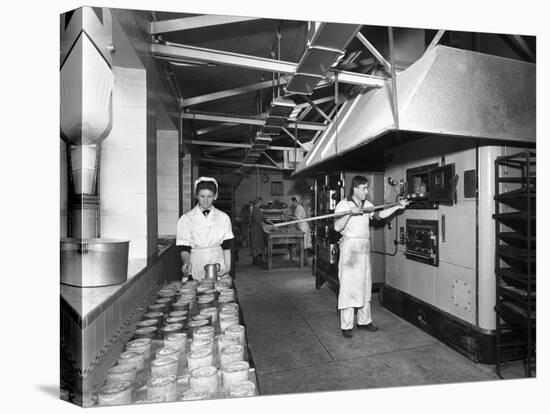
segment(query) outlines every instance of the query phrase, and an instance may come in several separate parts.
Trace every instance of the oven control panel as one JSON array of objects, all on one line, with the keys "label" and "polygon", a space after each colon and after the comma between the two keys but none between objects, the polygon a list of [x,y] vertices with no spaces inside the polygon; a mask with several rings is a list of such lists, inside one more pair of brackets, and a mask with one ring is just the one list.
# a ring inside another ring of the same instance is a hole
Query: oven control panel
[{"label": "oven control panel", "polygon": [[405,254],[408,259],[422,262],[434,266],[439,266],[439,233],[438,235],[439,224],[438,220],[407,219],[406,224],[406,249]]}]

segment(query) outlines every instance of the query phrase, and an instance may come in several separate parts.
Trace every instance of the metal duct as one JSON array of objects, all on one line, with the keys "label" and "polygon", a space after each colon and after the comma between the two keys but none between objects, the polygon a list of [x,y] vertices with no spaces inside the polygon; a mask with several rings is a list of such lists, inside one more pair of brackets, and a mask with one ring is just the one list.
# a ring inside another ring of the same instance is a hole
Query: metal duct
[{"label": "metal duct", "polygon": [[247,151],[241,167],[239,171],[246,173],[250,173],[252,170],[252,165],[257,164],[261,156],[270,145],[272,140],[270,136],[266,134],[258,133],[254,139],[251,147]]},{"label": "metal duct", "polygon": [[[439,45],[424,55],[419,60],[397,75],[397,90],[399,129],[404,131],[512,141],[536,142],[536,79],[535,64],[526,62],[447,47]],[[320,137],[313,149],[295,171],[302,171],[377,139],[395,128],[391,102],[391,82],[387,81],[383,88],[370,90],[345,103],[333,121]]]},{"label": "metal duct", "polygon": [[60,133],[68,148],[67,152],[70,170],[69,236],[84,238],[99,237],[99,194],[97,182],[101,141],[107,137],[112,128],[112,98],[114,83],[114,75],[111,68],[112,60],[112,17],[109,9],[103,8],[82,7],[61,15],[60,88]]},{"label": "metal duct", "polygon": [[296,105],[291,99],[282,97],[276,97],[271,103],[265,123],[262,132],[269,135],[279,135],[281,132],[281,128],[287,125],[289,117]]},{"label": "metal duct", "polygon": [[61,101],[61,135],[65,141],[75,145],[86,145],[95,144],[104,139],[110,132],[112,125],[112,94],[114,83],[114,76],[111,69],[111,55],[105,44],[106,38],[109,34],[112,42],[112,23],[110,10],[85,7],[72,11],[61,16],[61,67],[60,71]]},{"label": "metal duct", "polygon": [[286,93],[310,95],[320,82],[324,80],[327,73],[334,63],[345,54],[345,49],[354,37],[361,27],[360,25],[344,24],[340,23],[321,23],[307,46],[307,48],[300,61],[295,72],[288,82],[285,88]]},{"label": "metal duct", "polygon": [[60,71],[61,91],[61,136],[67,144],[68,164],[70,168],[69,181],[69,213],[68,238],[62,238],[60,255],[61,283],[82,287],[92,287],[110,285],[125,282],[127,278],[129,240],[100,239],[99,180],[98,182],[101,148],[101,141],[107,137],[112,127],[112,98],[114,83],[114,75],[111,70],[112,36],[112,17],[109,8],[83,7],[61,15],[61,67]]}]

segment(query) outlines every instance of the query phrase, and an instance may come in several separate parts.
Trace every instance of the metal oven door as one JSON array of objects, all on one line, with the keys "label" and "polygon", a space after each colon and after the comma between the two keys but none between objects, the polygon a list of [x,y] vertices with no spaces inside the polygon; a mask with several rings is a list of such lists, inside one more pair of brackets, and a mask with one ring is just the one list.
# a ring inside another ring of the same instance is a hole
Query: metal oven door
[{"label": "metal oven door", "polygon": [[439,222],[436,220],[423,220],[407,219],[406,227],[407,227],[406,257],[411,260],[414,260],[426,263],[434,266],[438,266],[439,256],[439,250],[438,246],[439,242],[438,232]]}]

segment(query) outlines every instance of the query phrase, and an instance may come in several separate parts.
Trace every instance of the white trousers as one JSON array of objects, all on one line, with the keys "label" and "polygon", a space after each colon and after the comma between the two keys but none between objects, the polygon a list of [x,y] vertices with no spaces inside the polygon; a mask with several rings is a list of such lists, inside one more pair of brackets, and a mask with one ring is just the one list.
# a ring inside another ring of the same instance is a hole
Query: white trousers
[{"label": "white trousers", "polygon": [[[354,324],[354,308],[352,307],[340,309],[340,319],[341,329],[346,330],[352,329]],[[357,323],[361,325],[366,325],[372,322],[370,301],[367,301],[363,307],[358,308],[357,317]]]}]

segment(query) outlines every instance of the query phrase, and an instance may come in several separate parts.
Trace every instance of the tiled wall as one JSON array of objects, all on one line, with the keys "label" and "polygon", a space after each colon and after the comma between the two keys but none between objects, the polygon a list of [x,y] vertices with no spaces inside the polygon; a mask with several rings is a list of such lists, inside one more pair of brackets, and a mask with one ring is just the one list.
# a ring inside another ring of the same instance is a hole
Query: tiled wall
[{"label": "tiled wall", "polygon": [[[195,180],[200,177],[198,162],[190,157],[191,169],[191,181],[190,185],[191,189],[191,197],[189,198],[190,208],[196,204],[193,193],[194,191],[193,185]],[[185,199],[184,197],[184,201],[185,203]]]},{"label": "tiled wall", "polygon": [[68,183],[67,168],[66,149],[66,145],[64,141],[60,139],[60,237],[62,238],[67,237],[67,215]]},{"label": "tiled wall", "polygon": [[[191,155],[186,152],[186,156],[182,160],[182,209],[184,213],[192,208],[194,204],[193,201],[193,167],[192,162]],[[197,172],[194,173],[197,174]]]},{"label": "tiled wall", "polygon": [[111,133],[102,143],[100,181],[101,219],[101,237],[130,240],[129,258],[147,257],[147,202],[146,179],[147,172],[146,135],[146,73],[145,69],[125,68],[114,66],[113,70],[115,77],[113,96],[113,125]]},{"label": "tiled wall", "polygon": [[174,235],[176,230],[176,224],[179,218],[178,203],[178,130],[159,130],[157,133],[157,183],[158,205],[158,235]]},{"label": "tiled wall", "polygon": [[146,93],[147,97],[146,126],[146,139],[147,143],[146,160],[147,171],[146,182],[147,201],[146,205],[147,215],[146,232],[147,236],[146,251],[147,258],[154,258],[158,250],[158,217],[157,194],[157,127],[159,112],[159,106],[158,96],[159,82],[158,75],[154,68],[151,55],[147,53],[145,64],[147,71]]},{"label": "tiled wall", "polygon": [[158,258],[156,262],[137,276],[122,289],[118,295],[103,304],[99,313],[94,312],[93,320],[89,320],[86,316],[82,319],[73,311],[68,310],[66,304],[62,303],[61,312],[61,329],[62,347],[75,363],[75,374],[85,378],[93,369],[105,353],[121,334],[129,335],[136,318],[144,311],[151,293],[155,292],[162,283],[179,278],[179,250],[172,246]]}]

